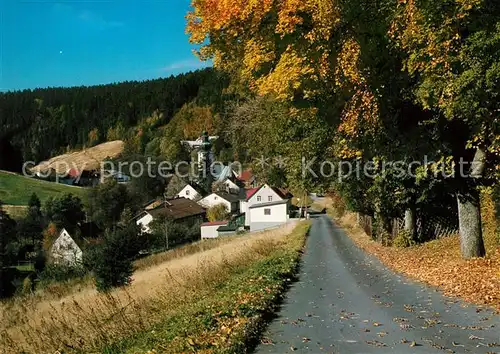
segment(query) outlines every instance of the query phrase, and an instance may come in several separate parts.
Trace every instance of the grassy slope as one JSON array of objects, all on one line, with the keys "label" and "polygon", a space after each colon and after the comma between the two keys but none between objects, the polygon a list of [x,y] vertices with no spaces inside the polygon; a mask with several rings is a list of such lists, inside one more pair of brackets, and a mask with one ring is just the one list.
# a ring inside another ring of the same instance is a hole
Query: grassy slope
[{"label": "grassy slope", "polygon": [[53,196],[56,197],[67,193],[71,193],[78,196],[85,201],[87,196],[88,190],[83,188],[68,186],[60,184],[38,180],[11,173],[0,171],[0,199],[4,204],[19,205],[27,205],[27,204],[32,193],[36,193],[42,202],[42,205],[49,197]]},{"label": "grassy slope", "polygon": [[267,255],[248,264],[236,266],[223,281],[212,283],[205,288],[197,288],[189,303],[177,308],[161,322],[149,330],[104,348],[102,352],[107,354],[130,353],[169,353],[192,352],[217,353],[247,353],[257,342],[269,316],[275,310],[289,283],[296,273],[301,251],[310,223],[304,222],[298,225],[289,237],[278,247],[271,252],[260,250]]},{"label": "grassy slope", "polygon": [[48,298],[41,299],[37,296],[26,297],[0,306],[0,352],[11,353],[27,352],[40,353],[60,351],[66,353],[100,352],[113,353],[140,353],[155,349],[161,353],[200,352],[243,352],[255,342],[262,330],[267,316],[277,303],[297,268],[309,223],[303,222],[270,231],[198,244],[181,251],[177,250],[138,261],[131,286],[120,289],[116,289],[105,295],[96,293],[91,284],[80,284],[80,290],[62,298],[47,294]]}]

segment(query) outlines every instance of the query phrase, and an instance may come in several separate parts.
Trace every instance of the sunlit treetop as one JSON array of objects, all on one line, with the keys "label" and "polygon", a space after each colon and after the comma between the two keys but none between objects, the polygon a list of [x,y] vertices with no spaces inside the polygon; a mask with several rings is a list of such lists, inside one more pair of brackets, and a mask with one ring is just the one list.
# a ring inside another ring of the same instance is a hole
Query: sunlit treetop
[{"label": "sunlit treetop", "polygon": [[[341,11],[335,1],[317,0],[252,0],[248,1],[228,0],[193,0],[192,4],[193,10],[187,16],[188,22],[187,29],[191,42],[202,45],[199,54],[202,59],[211,58],[217,68],[230,72],[258,95],[271,95],[281,100],[292,101],[298,98],[313,100],[341,92],[348,97],[338,130],[347,135],[357,135],[359,126],[369,127],[377,122],[378,106],[376,97],[369,87],[359,60],[360,47],[355,38],[340,30],[341,20]],[[337,53],[333,48],[336,44],[341,51]]]}]

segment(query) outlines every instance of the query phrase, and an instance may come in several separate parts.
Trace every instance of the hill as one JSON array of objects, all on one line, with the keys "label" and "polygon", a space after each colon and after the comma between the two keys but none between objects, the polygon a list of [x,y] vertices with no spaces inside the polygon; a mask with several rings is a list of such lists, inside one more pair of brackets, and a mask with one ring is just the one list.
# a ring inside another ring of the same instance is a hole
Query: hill
[{"label": "hill", "polygon": [[0,199],[4,204],[17,205],[27,205],[30,197],[33,193],[37,194],[43,204],[49,197],[57,197],[69,193],[79,196],[85,202],[87,198],[88,189],[43,181],[4,171],[0,171]]},{"label": "hill", "polygon": [[137,125],[141,120],[146,119],[156,112],[161,116],[157,126],[166,124],[183,105],[194,100],[202,105],[220,105],[221,92],[226,83],[225,78],[211,68],[160,79],[138,82],[134,81],[105,85],[84,87],[50,88],[0,93],[0,170],[20,171],[23,161],[42,161],[64,152],[68,148],[75,149],[104,142],[127,138],[127,130]]},{"label": "hill", "polygon": [[115,158],[123,152],[124,146],[124,142],[120,140],[103,143],[87,149],[57,156],[41,163],[33,168],[33,172],[46,172],[49,168],[53,168],[59,174],[63,174],[67,172],[68,168],[75,168],[79,170],[89,170],[100,169],[101,162],[108,158]]}]

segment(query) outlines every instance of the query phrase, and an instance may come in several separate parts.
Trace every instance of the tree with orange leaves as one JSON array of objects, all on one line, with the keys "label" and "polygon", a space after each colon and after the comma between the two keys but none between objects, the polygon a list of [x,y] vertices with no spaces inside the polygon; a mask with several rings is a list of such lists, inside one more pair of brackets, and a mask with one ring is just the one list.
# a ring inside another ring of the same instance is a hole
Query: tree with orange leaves
[{"label": "tree with orange leaves", "polygon": [[498,96],[500,44],[499,3],[493,0],[439,0],[435,2],[411,0],[373,2],[365,0],[342,2],[319,0],[269,0],[240,2],[235,0],[193,0],[193,11],[188,14],[188,30],[192,42],[202,45],[199,53],[202,58],[213,58],[215,66],[231,73],[237,86],[246,86],[258,95],[270,95],[276,99],[318,107],[318,116],[329,120],[338,131],[333,150],[338,158],[371,158],[422,155],[431,145],[438,160],[451,156],[456,161],[462,158],[476,164],[470,171],[473,178],[453,180],[458,198],[463,256],[468,257],[483,255],[480,217],[476,185],[484,182],[485,172],[492,175],[494,183],[499,182],[498,169],[491,171],[499,155]]}]

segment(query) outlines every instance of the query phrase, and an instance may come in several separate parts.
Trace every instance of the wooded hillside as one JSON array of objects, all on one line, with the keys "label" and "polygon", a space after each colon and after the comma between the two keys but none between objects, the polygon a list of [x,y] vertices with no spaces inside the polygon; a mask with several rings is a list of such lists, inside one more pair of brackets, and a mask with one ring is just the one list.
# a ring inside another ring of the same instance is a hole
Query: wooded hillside
[{"label": "wooded hillside", "polygon": [[91,146],[106,141],[124,139],[128,128],[136,126],[140,120],[149,117],[155,112],[162,118],[154,123],[157,127],[166,124],[183,105],[194,100],[203,105],[218,105],[225,82],[225,78],[210,68],[167,78],[140,82],[127,82],[89,87],[51,88],[9,92],[0,94],[0,169],[20,170],[22,160],[39,162],[50,157],[66,152],[67,147],[72,149]]}]

